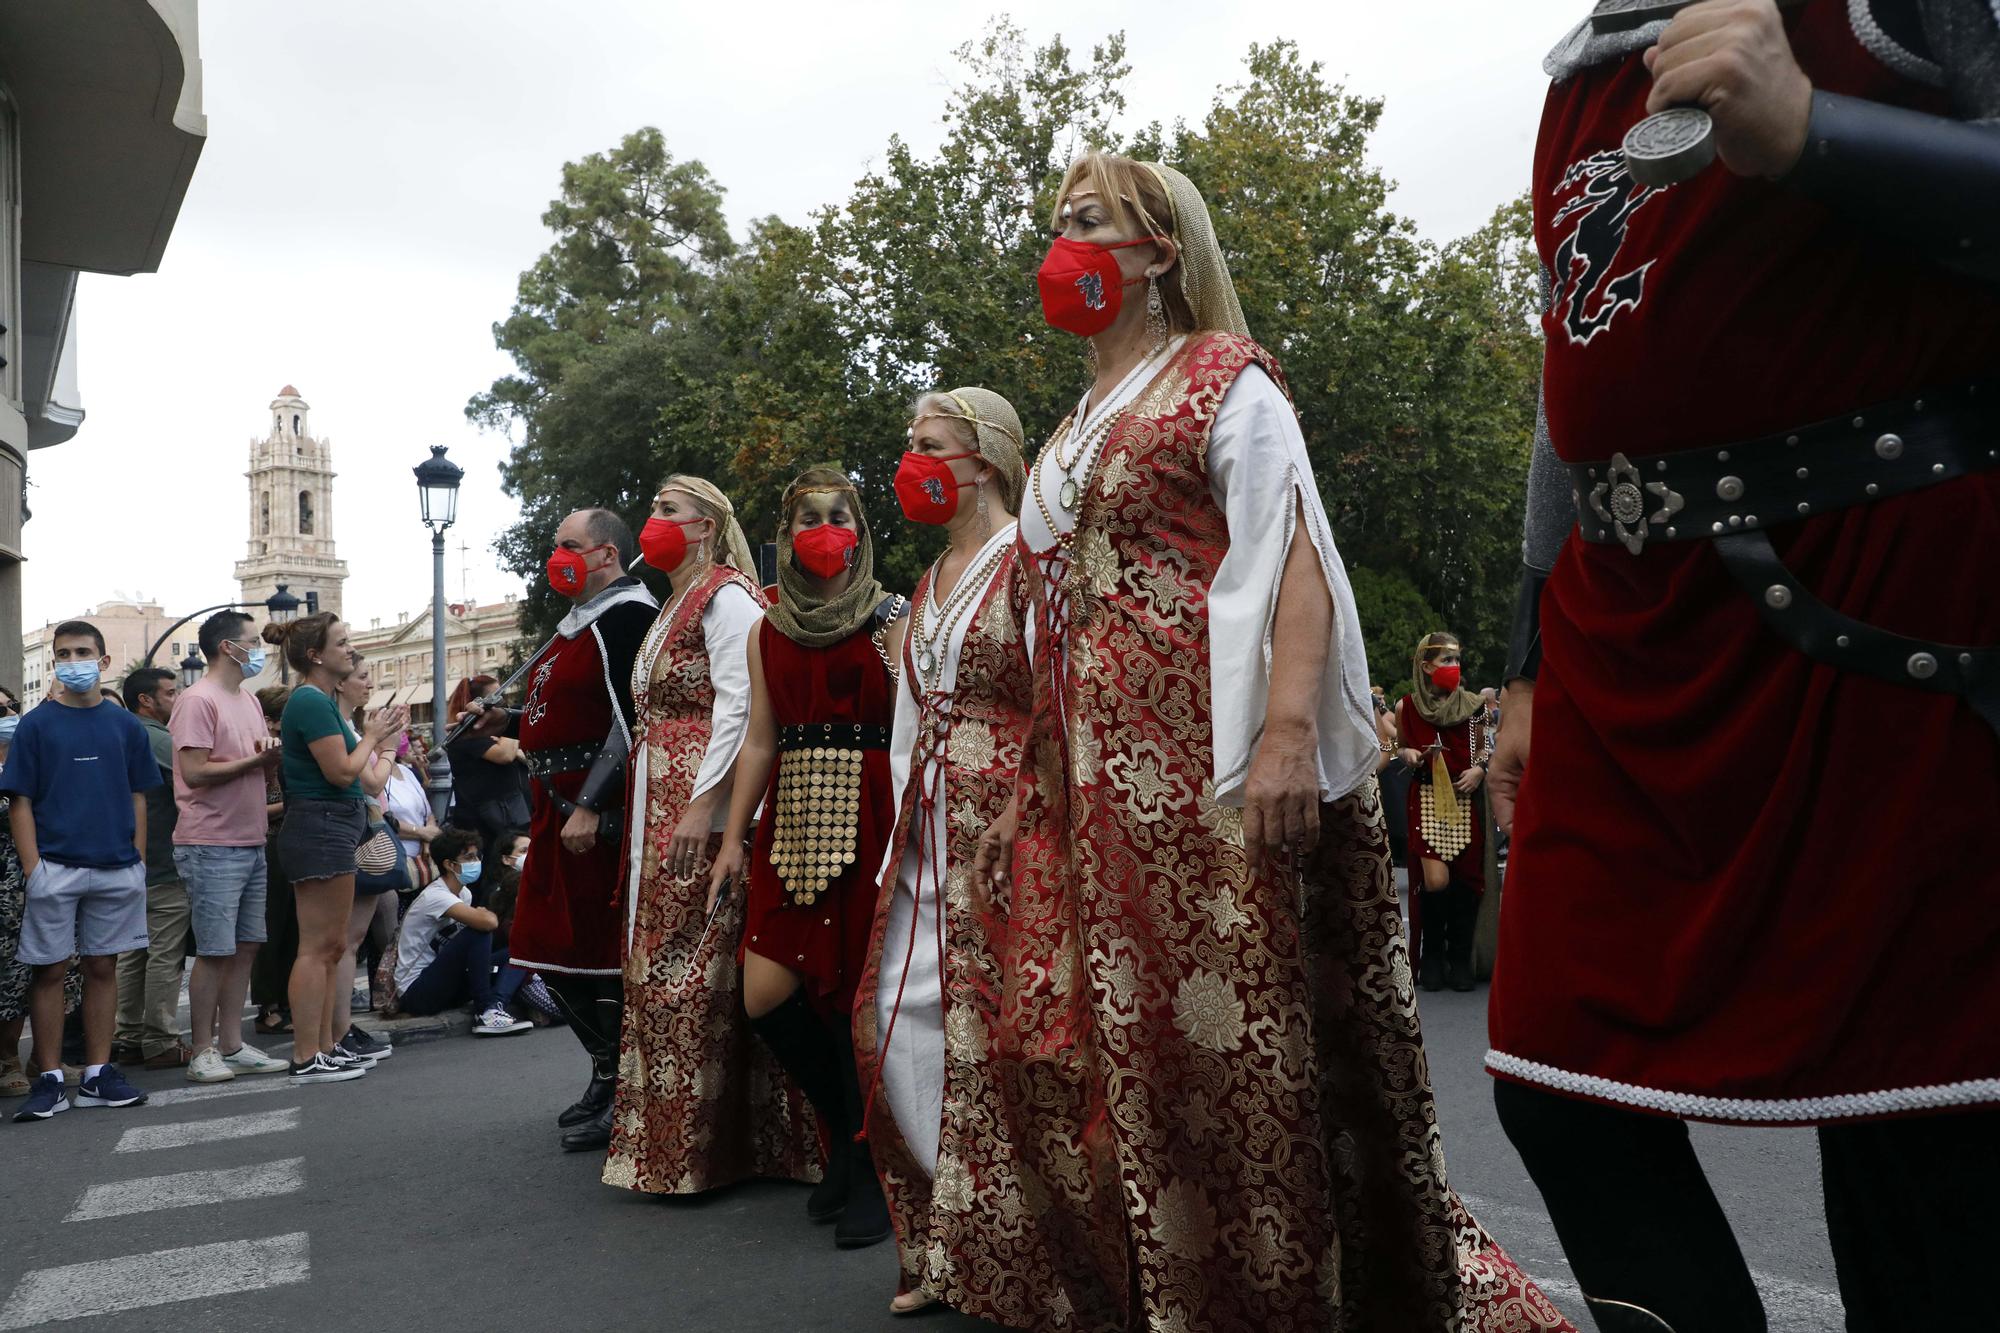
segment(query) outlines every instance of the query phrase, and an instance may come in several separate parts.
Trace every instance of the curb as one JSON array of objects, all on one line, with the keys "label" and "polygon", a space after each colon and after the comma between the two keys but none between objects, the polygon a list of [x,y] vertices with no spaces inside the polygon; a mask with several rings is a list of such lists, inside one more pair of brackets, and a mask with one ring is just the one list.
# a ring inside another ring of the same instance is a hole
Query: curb
[{"label": "curb", "polygon": [[355,1021],[366,1031],[395,1045],[415,1044],[469,1033],[473,1025],[473,1016],[461,1008],[436,1015],[420,1017],[414,1016],[382,1018],[372,1013],[355,1015]]}]

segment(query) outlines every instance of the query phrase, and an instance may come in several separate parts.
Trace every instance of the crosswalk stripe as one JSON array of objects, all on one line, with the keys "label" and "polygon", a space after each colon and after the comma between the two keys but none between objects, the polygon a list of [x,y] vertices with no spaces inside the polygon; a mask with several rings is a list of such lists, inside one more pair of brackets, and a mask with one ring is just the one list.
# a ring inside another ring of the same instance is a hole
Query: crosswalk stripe
[{"label": "crosswalk stripe", "polygon": [[294,1157],[246,1167],[181,1172],[93,1185],[88,1187],[64,1221],[76,1222],[193,1206],[289,1194],[304,1189],[304,1157]]},{"label": "crosswalk stripe", "polygon": [[267,1238],[207,1244],[37,1270],[26,1273],[0,1312],[0,1330],[26,1329],[48,1323],[183,1301],[216,1297],[309,1281],[310,1269],[307,1232],[296,1232]]},{"label": "crosswalk stripe", "polygon": [[287,1107],[276,1111],[129,1129],[120,1138],[114,1149],[117,1154],[165,1149],[201,1143],[226,1141],[295,1130],[300,1127],[301,1108]]},{"label": "crosswalk stripe", "polygon": [[280,1076],[265,1076],[254,1079],[240,1079],[219,1084],[196,1085],[150,1093],[146,1106],[155,1107],[282,1091],[295,1088],[295,1081]]}]

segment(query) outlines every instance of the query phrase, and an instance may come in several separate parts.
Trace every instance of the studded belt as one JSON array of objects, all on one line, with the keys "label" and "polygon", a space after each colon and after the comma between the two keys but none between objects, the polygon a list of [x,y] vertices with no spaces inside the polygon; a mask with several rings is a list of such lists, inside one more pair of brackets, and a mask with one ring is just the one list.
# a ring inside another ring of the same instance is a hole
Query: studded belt
[{"label": "studded belt", "polygon": [[886,750],[890,745],[891,729],[888,725],[870,724],[803,724],[780,727],[779,750],[787,751],[822,747],[851,750]]},{"label": "studded belt", "polygon": [[601,747],[596,744],[579,744],[575,745],[522,751],[523,758],[533,778],[544,781],[559,774],[589,770]]},{"label": "studded belt", "polygon": [[1858,413],[1729,447],[1569,465],[1580,535],[1586,542],[1623,545],[1636,557],[1652,542],[1711,541],[1731,574],[1755,597],[1765,625],[1800,652],[1829,665],[1927,691],[1960,695],[2000,733],[2000,648],[1943,644],[1892,633],[1848,617],[1819,600],[1783,564],[1765,531],[1772,526],[1908,493],[2000,466],[2000,385],[1982,392],[1976,385],[1865,409]]}]

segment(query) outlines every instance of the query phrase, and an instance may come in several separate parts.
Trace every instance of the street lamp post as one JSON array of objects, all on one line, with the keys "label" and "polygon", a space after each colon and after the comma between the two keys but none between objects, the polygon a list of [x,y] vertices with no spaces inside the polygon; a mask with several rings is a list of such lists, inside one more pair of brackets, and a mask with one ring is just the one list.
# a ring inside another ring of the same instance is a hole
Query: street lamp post
[{"label": "street lamp post", "polygon": [[[286,583],[277,583],[273,595],[264,602],[271,622],[282,625],[290,623],[297,616],[301,603],[299,598],[290,594]],[[278,653],[281,684],[289,684],[289,665],[282,647]]]},{"label": "street lamp post", "polygon": [[[287,623],[295,617],[301,604],[298,598],[289,594],[288,585],[280,583],[272,596],[261,603],[244,602],[218,604],[200,609],[174,622],[153,641],[142,661],[142,666],[151,667],[154,658],[174,631],[198,618],[221,610],[247,610],[262,604],[273,623]],[[308,593],[307,603],[312,610],[317,610],[317,593]],[[187,663],[176,664],[183,669]],[[281,670],[284,659],[280,654]]]},{"label": "street lamp post", "polygon": [[434,575],[432,618],[433,667],[432,680],[431,749],[428,762],[428,785],[434,821],[442,825],[451,793],[451,778],[448,760],[441,743],[444,734],[446,690],[445,623],[445,531],[455,522],[457,494],[464,470],[446,459],[446,446],[432,445],[430,458],[412,469],[418,481],[423,522],[432,532]]},{"label": "street lamp post", "polygon": [[202,678],[206,665],[197,648],[191,646],[187,657],[178,664],[182,688],[191,688]]}]

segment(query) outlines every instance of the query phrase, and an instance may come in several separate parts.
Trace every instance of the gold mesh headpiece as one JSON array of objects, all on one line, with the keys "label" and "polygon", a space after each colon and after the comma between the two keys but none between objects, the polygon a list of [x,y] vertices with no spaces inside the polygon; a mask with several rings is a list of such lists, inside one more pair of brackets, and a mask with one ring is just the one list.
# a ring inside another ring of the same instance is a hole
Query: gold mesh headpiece
[{"label": "gold mesh headpiece", "polygon": [[1197,188],[1185,175],[1158,162],[1141,164],[1154,174],[1166,192],[1172,213],[1170,234],[1178,249],[1182,288],[1197,329],[1223,331],[1249,337],[1249,331],[1205,202]]},{"label": "gold mesh headpiece", "polygon": [[733,504],[721,490],[706,479],[684,474],[674,474],[659,487],[661,493],[671,490],[683,492],[720,515],[716,559],[754,577],[758,574],[754,555],[735,515]]}]

